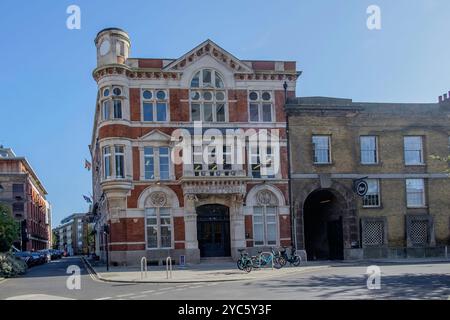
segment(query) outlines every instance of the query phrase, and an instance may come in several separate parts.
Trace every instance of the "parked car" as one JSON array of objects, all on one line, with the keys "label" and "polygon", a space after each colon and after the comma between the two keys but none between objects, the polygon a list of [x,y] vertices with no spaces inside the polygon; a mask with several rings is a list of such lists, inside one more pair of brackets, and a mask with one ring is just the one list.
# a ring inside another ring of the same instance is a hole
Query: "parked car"
[{"label": "parked car", "polygon": [[49,249],[49,251],[51,255],[51,260],[56,260],[61,258],[62,256],[61,252],[59,250],[53,249]]},{"label": "parked car", "polygon": [[49,249],[43,249],[45,250],[40,250],[37,252],[41,255],[43,255],[46,263],[51,261],[52,259],[52,255]]},{"label": "parked car", "polygon": [[30,252],[26,252],[17,251],[19,252],[14,252],[14,256],[20,259],[26,263],[28,267],[34,266],[33,265],[33,258]]}]

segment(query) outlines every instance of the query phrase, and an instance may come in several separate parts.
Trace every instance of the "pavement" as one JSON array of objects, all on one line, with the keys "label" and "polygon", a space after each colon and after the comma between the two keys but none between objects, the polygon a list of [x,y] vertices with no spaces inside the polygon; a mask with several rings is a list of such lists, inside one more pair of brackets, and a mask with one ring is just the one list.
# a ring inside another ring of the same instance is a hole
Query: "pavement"
[{"label": "pavement", "polygon": [[171,272],[164,266],[148,266],[147,271],[141,272],[140,267],[118,267],[110,266],[108,272],[105,265],[96,263],[83,257],[83,261],[87,264],[87,268],[94,274],[97,279],[109,282],[136,283],[195,283],[218,282],[256,280],[268,279],[273,277],[293,275],[304,272],[309,272],[330,267],[330,264],[303,265],[298,267],[290,266],[286,266],[280,269],[272,269],[271,266],[253,270],[249,273],[237,269],[236,262],[216,262],[196,264],[185,267],[174,265]]}]

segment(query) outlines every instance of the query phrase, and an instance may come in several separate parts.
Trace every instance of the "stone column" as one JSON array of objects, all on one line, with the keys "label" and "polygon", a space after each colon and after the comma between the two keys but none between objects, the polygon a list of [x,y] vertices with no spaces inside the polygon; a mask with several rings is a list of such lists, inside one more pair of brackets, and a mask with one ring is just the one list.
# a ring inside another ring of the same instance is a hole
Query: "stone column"
[{"label": "stone column", "polygon": [[196,210],[195,206],[196,196],[191,194],[185,196],[184,214],[185,230],[185,246],[187,258],[187,263],[192,262],[196,263],[200,261],[200,253],[198,245],[197,232],[197,217]]},{"label": "stone column", "polygon": [[245,218],[243,210],[243,195],[236,195],[232,197],[230,209],[230,227],[231,249],[231,254],[233,259],[238,259],[239,255],[238,249],[246,247],[245,230]]}]

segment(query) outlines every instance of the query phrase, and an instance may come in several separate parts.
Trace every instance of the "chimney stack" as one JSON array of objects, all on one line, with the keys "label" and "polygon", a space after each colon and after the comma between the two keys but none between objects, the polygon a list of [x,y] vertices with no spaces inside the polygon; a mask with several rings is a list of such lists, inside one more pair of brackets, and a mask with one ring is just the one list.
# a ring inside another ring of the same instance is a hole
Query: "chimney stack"
[{"label": "chimney stack", "polygon": [[445,93],[441,96],[439,96],[439,104],[443,105],[450,106],[450,91],[447,93]]}]

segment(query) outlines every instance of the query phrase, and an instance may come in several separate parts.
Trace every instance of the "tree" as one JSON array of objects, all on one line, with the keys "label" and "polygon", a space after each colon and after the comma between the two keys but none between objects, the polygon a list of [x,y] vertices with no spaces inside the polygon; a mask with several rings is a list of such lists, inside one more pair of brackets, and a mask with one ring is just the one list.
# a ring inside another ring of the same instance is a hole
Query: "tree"
[{"label": "tree", "polygon": [[19,233],[19,223],[12,217],[10,208],[5,205],[0,203],[0,252],[5,252],[9,250],[14,241],[18,239]]}]

